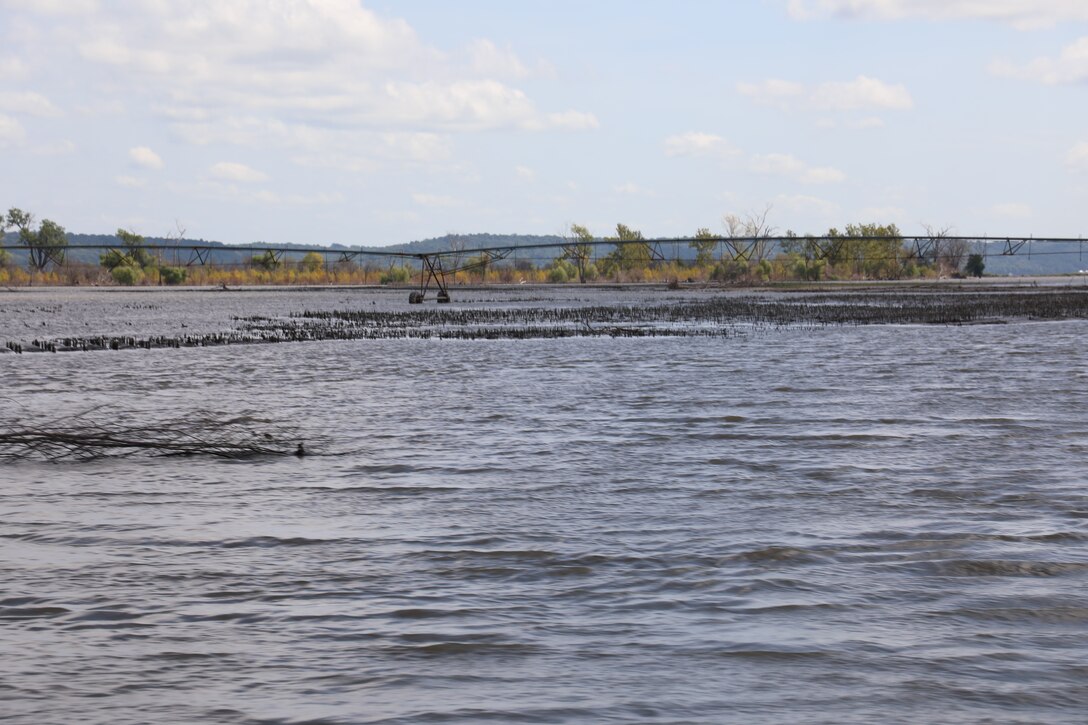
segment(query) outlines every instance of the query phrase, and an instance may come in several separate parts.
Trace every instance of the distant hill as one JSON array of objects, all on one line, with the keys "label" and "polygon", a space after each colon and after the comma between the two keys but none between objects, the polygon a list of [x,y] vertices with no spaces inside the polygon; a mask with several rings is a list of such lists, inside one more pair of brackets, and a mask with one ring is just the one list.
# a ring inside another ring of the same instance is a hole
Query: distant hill
[{"label": "distant hill", "polygon": [[1003,244],[992,244],[988,250],[985,265],[985,274],[1024,276],[1073,274],[1088,268],[1088,242],[1082,250],[1077,244],[1039,242],[1023,246],[1015,255],[1001,256]]},{"label": "distant hill", "polygon": [[[310,245],[257,242],[241,245],[229,245],[219,242],[202,239],[169,239],[162,237],[146,237],[146,243],[165,247],[197,245],[215,247],[208,261],[213,264],[224,265],[245,263],[254,253],[236,251],[234,247],[268,247],[306,250],[318,247],[327,248],[332,251],[356,250],[360,249],[384,252],[399,252],[412,254],[461,249],[467,250],[496,247],[508,247],[552,243],[561,244],[565,240],[555,235],[503,235],[482,233],[478,234],[448,235],[396,245],[379,247],[349,247],[342,245]],[[69,244],[74,246],[87,245],[120,246],[120,240],[114,235],[68,233]],[[100,250],[69,250],[69,259],[74,262],[98,265]],[[26,264],[26,252],[16,249],[10,251],[17,264]],[[17,233],[10,232],[4,236],[4,245],[19,245]],[[186,263],[188,252],[179,252],[181,265]],[[300,257],[305,253],[301,250],[298,254],[287,257]]]}]

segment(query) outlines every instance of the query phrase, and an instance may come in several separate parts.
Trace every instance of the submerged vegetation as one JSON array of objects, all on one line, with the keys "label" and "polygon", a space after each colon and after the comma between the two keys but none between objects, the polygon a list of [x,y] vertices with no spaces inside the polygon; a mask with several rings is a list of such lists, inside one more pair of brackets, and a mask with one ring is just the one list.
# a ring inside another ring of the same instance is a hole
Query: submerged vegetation
[{"label": "submerged vegetation", "polygon": [[207,414],[195,414],[164,422],[142,424],[125,422],[125,417],[95,409],[56,420],[28,422],[25,415],[14,421],[0,421],[0,461],[20,459],[55,460],[68,459],[83,460],[139,454],[162,456],[186,456],[197,455],[236,459],[262,456],[307,455],[304,444],[300,441],[297,432],[268,420],[248,415],[226,417]]},{"label": "submerged vegetation", "polygon": [[1028,288],[965,290],[952,289],[900,290],[886,289],[749,295],[710,293],[661,293],[668,296],[659,302],[648,296],[642,304],[525,307],[465,305],[383,311],[366,309],[301,311],[285,317],[249,317],[236,319],[234,329],[215,333],[149,336],[96,336],[8,341],[0,351],[21,353],[204,347],[227,345],[313,341],[421,338],[460,339],[537,339],[579,337],[730,337],[764,329],[837,325],[899,324],[965,324],[998,323],[1013,319],[1088,319],[1088,289]]}]

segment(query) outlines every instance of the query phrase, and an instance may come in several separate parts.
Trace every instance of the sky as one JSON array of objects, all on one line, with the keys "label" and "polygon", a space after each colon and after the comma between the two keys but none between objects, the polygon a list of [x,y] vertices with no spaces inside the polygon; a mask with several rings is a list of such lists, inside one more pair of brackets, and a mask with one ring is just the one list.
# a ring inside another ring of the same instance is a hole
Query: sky
[{"label": "sky", "polygon": [[1088,0],[658,0],[175,0],[0,0],[0,208],[20,207],[78,233],[111,233],[121,227],[148,236],[177,236],[234,243],[388,245],[448,234],[562,234],[575,222],[604,237],[621,222],[651,237],[692,236],[700,227],[724,234],[723,216],[763,215],[777,232],[818,233],[852,223],[895,223],[907,235],[938,229],[965,235],[1081,236],[1088,225]]}]

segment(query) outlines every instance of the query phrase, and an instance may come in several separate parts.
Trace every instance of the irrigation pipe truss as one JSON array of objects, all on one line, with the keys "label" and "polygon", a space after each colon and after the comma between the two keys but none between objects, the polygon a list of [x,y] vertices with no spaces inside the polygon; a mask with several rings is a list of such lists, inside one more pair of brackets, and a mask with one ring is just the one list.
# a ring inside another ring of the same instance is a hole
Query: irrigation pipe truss
[{"label": "irrigation pipe truss", "polygon": [[[477,269],[512,255],[545,250],[559,250],[561,256],[582,264],[593,258],[597,248],[643,245],[647,262],[666,262],[665,250],[672,246],[677,260],[680,245],[714,243],[721,259],[727,254],[732,261],[751,261],[774,247],[788,243],[803,245],[810,260],[841,258],[845,261],[882,261],[915,258],[933,261],[970,252],[985,257],[1018,255],[1026,246],[1028,256],[1067,254],[1076,250],[1083,256],[1085,239],[1078,237],[954,236],[764,236],[675,237],[621,240],[600,238],[586,239],[569,238],[562,241],[416,252],[357,247],[287,246],[257,245],[243,246],[171,243],[150,243],[131,245],[119,243],[77,244],[37,249],[47,261],[62,263],[66,252],[80,250],[98,250],[113,254],[116,265],[124,264],[136,250],[173,254],[176,266],[210,265],[212,254],[243,254],[260,255],[277,264],[285,257],[317,253],[327,261],[332,254],[340,262],[351,261],[360,256],[398,260],[418,260],[421,273],[420,291],[412,293],[410,301],[421,303],[431,283],[435,284],[440,302],[450,301],[445,277],[460,271]],[[860,254],[845,248],[846,243],[874,242],[895,245],[889,251]],[[1077,250],[1033,249],[1033,244],[1079,245]],[[0,245],[0,250],[27,250],[27,245]],[[957,255],[949,254],[948,245],[955,243],[961,248]],[[181,261],[180,254],[188,254],[186,261]]]},{"label": "irrigation pipe truss", "polygon": [[[250,245],[246,246],[172,243],[148,243],[137,245],[124,245],[119,240],[115,243],[80,244],[66,245],[63,250],[170,251],[189,252],[195,255],[194,262],[203,263],[209,253],[271,253],[275,255],[316,253],[349,256],[368,256],[401,259],[417,259],[486,254],[507,254],[511,252],[579,247],[610,247],[628,245],[645,245],[650,248],[671,245],[712,242],[737,248],[759,244],[809,243],[825,253],[847,242],[896,242],[913,247],[921,254],[950,242],[964,242],[983,248],[979,253],[989,256],[1016,255],[1023,247],[1034,243],[1082,245],[1087,241],[1079,237],[954,236],[767,236],[668,237],[624,240],[602,238],[582,239],[565,239],[561,241],[419,252],[389,250],[371,247]],[[27,250],[24,244],[0,244],[0,250]],[[989,248],[995,244],[1003,245],[1001,252],[993,253]],[[1041,251],[1035,254],[1069,253]]]}]

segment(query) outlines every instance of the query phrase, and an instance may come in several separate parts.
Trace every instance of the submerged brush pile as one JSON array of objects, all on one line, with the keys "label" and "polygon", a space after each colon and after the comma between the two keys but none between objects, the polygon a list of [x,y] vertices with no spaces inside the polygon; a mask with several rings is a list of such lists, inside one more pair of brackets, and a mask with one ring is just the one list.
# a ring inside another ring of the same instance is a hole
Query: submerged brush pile
[{"label": "submerged brush pile", "polygon": [[89,460],[98,458],[135,455],[170,456],[206,456],[229,459],[240,459],[264,456],[307,455],[297,434],[270,421],[248,416],[225,418],[208,415],[193,415],[162,424],[122,424],[124,416],[95,414],[89,412],[59,420],[31,423],[23,421],[0,422],[0,460]]},{"label": "submerged brush pile", "polygon": [[[728,296],[663,304],[517,308],[427,308],[396,312],[356,311],[306,311],[292,318],[321,322],[327,328],[343,327],[396,333],[401,330],[440,330],[444,337],[448,328],[474,331],[497,330],[519,338],[522,332],[542,332],[541,337],[550,337],[553,330],[570,330],[586,335],[610,335],[619,330],[647,334],[687,335],[726,334],[736,325],[773,326],[847,324],[959,324],[1012,319],[1059,319],[1088,318],[1088,290],[972,292],[968,293],[850,292],[827,294]],[[251,329],[269,332],[284,329],[284,322],[251,317]]]},{"label": "submerged brush pile", "polygon": [[1000,322],[1015,319],[1088,319],[1088,291],[1081,289],[1030,289],[972,290],[878,290],[785,294],[697,296],[667,303],[623,304],[582,306],[502,307],[465,306],[415,307],[399,311],[349,310],[323,310],[299,312],[286,318],[254,317],[239,318],[236,330],[200,335],[136,337],[94,337],[8,342],[0,352],[48,352],[172,348],[306,341],[416,338],[463,339],[543,339],[577,337],[722,337],[765,328],[884,324],[968,324]]}]

